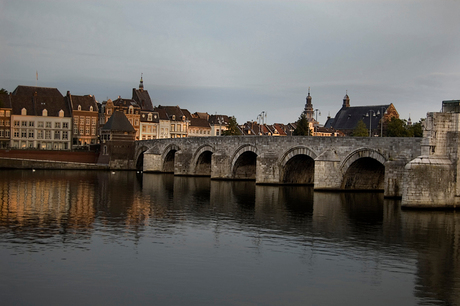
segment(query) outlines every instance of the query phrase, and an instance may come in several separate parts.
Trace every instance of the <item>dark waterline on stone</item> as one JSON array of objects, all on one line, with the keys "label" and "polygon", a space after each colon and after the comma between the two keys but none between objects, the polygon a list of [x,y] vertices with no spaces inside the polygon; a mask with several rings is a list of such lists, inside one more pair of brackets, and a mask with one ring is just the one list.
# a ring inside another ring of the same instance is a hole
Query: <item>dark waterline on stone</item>
[{"label": "dark waterline on stone", "polygon": [[0,291],[3,305],[80,305],[84,304],[139,305],[451,305],[460,305],[460,277],[459,260],[460,230],[458,213],[447,211],[401,211],[398,201],[384,199],[381,193],[340,193],[314,192],[311,186],[259,186],[250,181],[212,181],[208,178],[175,177],[171,175],[138,174],[131,172],[67,171],[12,171],[0,171]]}]

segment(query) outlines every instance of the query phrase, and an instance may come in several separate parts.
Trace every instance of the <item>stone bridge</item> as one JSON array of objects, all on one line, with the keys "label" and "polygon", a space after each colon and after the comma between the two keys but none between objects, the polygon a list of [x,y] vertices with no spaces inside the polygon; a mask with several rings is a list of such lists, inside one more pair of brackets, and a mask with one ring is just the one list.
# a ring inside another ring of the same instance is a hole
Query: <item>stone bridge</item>
[{"label": "stone bridge", "polygon": [[259,136],[222,136],[219,137],[183,138],[137,141],[135,159],[139,168],[146,172],[159,172],[172,173],[176,175],[209,176],[213,179],[255,180],[256,184],[312,184],[315,190],[383,190],[386,197],[401,197],[404,171],[404,166],[420,155],[422,138],[338,137],[303,137],[299,136],[285,137]]}]

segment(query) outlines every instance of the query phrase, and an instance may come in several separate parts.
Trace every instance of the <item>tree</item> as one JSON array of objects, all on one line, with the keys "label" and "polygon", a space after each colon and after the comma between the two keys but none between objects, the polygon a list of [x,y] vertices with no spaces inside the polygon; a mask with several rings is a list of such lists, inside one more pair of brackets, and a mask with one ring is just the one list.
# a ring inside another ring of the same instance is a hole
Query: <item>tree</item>
[{"label": "tree", "polygon": [[413,137],[423,137],[423,134],[422,121],[420,121],[410,126],[409,128]]},{"label": "tree", "polygon": [[353,131],[352,136],[357,137],[365,137],[369,135],[369,132],[363,120],[360,120],[357,124],[354,130]]},{"label": "tree", "polygon": [[307,119],[305,114],[303,113],[302,113],[297,122],[297,126],[293,133],[293,135],[298,136],[310,136],[311,133],[308,120]]},{"label": "tree", "polygon": [[0,94],[8,94],[8,91],[6,89],[2,88],[0,90]]},{"label": "tree", "polygon": [[413,135],[409,129],[407,129],[405,120],[398,119],[394,117],[393,116],[387,126],[387,136],[390,137],[412,137]]},{"label": "tree", "polygon": [[226,130],[222,132],[222,135],[226,136],[235,135],[241,135],[241,133],[238,127],[238,124],[235,117],[233,116],[232,115],[229,119],[229,122]]}]

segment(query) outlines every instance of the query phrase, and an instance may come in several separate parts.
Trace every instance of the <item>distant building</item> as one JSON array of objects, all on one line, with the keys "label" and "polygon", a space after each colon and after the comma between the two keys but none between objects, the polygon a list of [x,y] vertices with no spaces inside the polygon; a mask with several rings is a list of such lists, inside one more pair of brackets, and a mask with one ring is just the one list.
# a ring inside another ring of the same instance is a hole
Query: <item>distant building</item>
[{"label": "distant building", "polygon": [[221,136],[223,132],[227,130],[228,125],[230,121],[228,116],[226,115],[220,115],[216,114],[214,115],[210,115],[209,118],[209,123],[211,130],[211,136]]},{"label": "distant building", "polygon": [[211,127],[209,121],[209,114],[205,113],[201,113],[195,112],[197,113],[192,114],[192,116],[188,130],[188,137],[207,137],[211,136]]},{"label": "distant building", "polygon": [[71,126],[72,122],[71,107],[68,102],[56,88],[35,87],[27,86],[18,86],[13,92],[10,98],[12,108],[11,117],[11,122],[12,128],[10,144],[11,148],[29,148],[53,150],[71,150],[71,144],[72,134]]},{"label": "distant building", "polygon": [[136,134],[136,131],[123,111],[116,110],[110,117],[107,122],[101,129],[101,150],[98,163],[109,164],[113,168],[130,168],[125,164],[134,158],[134,150]]},{"label": "distant building", "polygon": [[394,117],[399,119],[399,115],[392,103],[384,105],[355,106],[355,107],[350,106],[350,99],[347,93],[343,99],[342,108],[339,110],[334,118],[329,118],[324,126],[326,128],[332,128],[341,131],[346,135],[351,136],[359,121],[363,121],[365,123],[367,130],[371,129],[370,135],[375,136],[382,136],[386,129],[386,123],[390,121]]},{"label": "distant building", "polygon": [[120,111],[124,113],[129,121],[136,131],[136,140],[139,140],[140,130],[140,117],[141,109],[135,100],[131,99],[124,99],[119,96],[118,98],[112,101],[111,99],[107,100],[102,103],[102,109],[100,113],[100,127],[102,127],[109,119],[115,111]]},{"label": "distant building", "polygon": [[69,90],[65,98],[72,109],[73,125],[72,145],[74,148],[87,145],[96,144],[99,142],[98,135],[98,119],[99,113],[97,101],[93,95],[89,95],[81,96],[71,95]]},{"label": "distant building", "polygon": [[[185,109],[182,109],[178,106],[163,106],[159,105],[156,109],[160,109],[164,111],[170,121],[170,125],[169,132],[170,138],[178,138],[187,137],[189,124],[192,117],[189,111]],[[165,134],[166,136],[166,129]]]},{"label": "distant building", "polygon": [[138,89],[133,88],[132,93],[132,99],[137,102],[137,103],[143,111],[153,111],[154,109],[150,96],[147,90],[144,89],[143,80],[142,75],[141,77],[139,87]]},{"label": "distant building", "polygon": [[0,149],[5,149],[9,147],[10,145],[11,118],[12,107],[11,106],[11,96],[7,94],[0,94]]}]

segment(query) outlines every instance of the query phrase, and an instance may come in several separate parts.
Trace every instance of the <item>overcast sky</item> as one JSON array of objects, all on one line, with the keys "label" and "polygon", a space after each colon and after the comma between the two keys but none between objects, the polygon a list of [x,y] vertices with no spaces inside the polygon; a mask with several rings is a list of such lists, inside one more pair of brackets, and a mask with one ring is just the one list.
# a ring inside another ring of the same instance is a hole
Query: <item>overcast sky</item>
[{"label": "overcast sky", "polygon": [[35,85],[38,70],[38,86],[56,87],[64,94],[68,91],[75,95],[93,94],[99,102],[111,98],[132,98],[132,88],[138,87],[141,73],[154,105],[177,105],[190,111],[234,115],[240,123],[255,119],[264,110],[267,114],[267,123],[296,121],[303,110],[309,86],[314,108],[322,112],[317,121],[324,123],[328,115],[335,116],[348,89],[351,106],[394,104],[401,118],[416,121],[425,117],[427,112],[439,111],[443,100],[460,99],[460,0],[411,1],[397,0],[355,0],[280,1],[276,0],[142,1],[109,0],[105,1],[42,1],[0,0],[0,87],[12,91],[19,85]]}]

